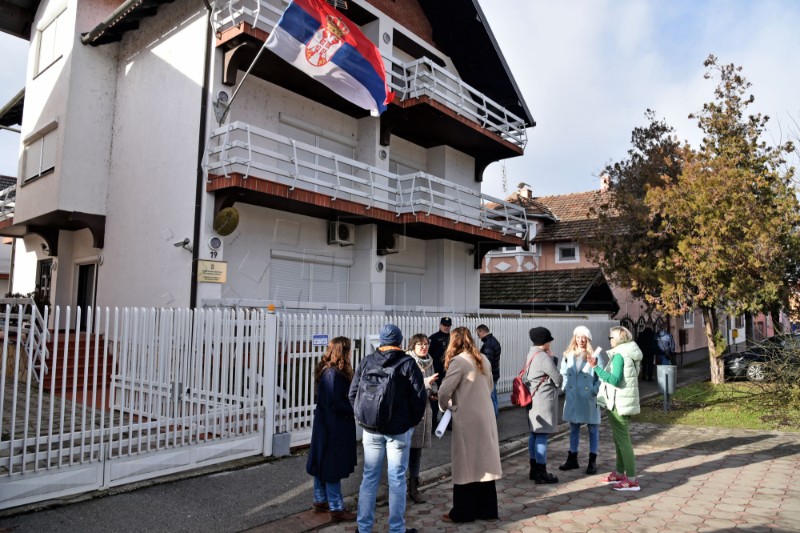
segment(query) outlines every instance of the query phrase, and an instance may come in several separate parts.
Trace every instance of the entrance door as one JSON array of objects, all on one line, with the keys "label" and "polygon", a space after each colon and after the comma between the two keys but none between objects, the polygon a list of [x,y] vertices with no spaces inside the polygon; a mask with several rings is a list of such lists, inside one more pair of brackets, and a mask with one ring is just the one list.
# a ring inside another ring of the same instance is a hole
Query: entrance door
[{"label": "entrance door", "polygon": [[46,305],[51,305],[50,299],[51,293],[52,271],[53,262],[52,258],[47,260],[42,260],[37,263],[36,290],[39,296],[39,300]]},{"label": "entrance door", "polygon": [[94,306],[94,297],[96,264],[92,264],[78,265],[77,299],[76,304],[81,310],[81,317],[79,327],[81,331],[85,330],[87,312],[90,307]]}]

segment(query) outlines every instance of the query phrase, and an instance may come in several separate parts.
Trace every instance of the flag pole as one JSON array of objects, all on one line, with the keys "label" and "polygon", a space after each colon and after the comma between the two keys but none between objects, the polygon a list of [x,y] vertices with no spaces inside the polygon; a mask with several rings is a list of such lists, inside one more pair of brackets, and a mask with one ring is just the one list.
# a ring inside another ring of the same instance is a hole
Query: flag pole
[{"label": "flag pole", "polygon": [[[222,126],[232,105],[241,87],[260,57],[266,46],[262,45],[234,91],[230,99],[227,103],[222,103],[217,100],[214,104],[215,109],[217,112],[218,125]],[[218,111],[218,107],[223,107],[224,109],[220,115]]]}]

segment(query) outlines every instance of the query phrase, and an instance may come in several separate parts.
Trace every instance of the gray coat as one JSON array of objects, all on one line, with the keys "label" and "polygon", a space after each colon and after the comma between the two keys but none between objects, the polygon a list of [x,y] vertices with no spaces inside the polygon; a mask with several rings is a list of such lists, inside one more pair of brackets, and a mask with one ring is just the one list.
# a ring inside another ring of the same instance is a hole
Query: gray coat
[{"label": "gray coat", "polygon": [[[426,403],[425,411],[422,420],[416,426],[412,435],[411,444],[411,448],[429,448],[432,443],[432,409],[431,409],[430,401]],[[424,379],[428,378],[434,374],[434,369],[432,363],[424,371],[418,362],[419,367]],[[434,382],[426,388],[426,392],[429,396],[438,390],[438,385]],[[407,351],[408,354],[417,361],[413,351]]]},{"label": "gray coat", "polygon": [[557,368],[552,356],[536,347],[532,347],[525,362],[532,359],[525,378],[532,395],[532,402],[528,409],[529,431],[537,433],[553,433],[558,425],[558,391],[562,381],[562,377]]}]

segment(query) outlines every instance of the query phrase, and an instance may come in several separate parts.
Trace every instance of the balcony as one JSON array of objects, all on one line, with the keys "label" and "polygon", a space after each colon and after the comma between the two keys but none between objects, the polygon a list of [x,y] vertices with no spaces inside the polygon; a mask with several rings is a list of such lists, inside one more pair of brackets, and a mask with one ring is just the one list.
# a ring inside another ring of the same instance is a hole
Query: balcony
[{"label": "balcony", "polygon": [[235,122],[212,131],[206,156],[206,166],[209,178],[208,190],[217,194],[218,208],[238,201],[325,218],[349,218],[355,223],[377,223],[380,227],[421,239],[447,238],[474,244],[480,248],[480,255],[497,246],[522,246],[527,225],[525,210],[515,205],[424,172],[400,175],[312,146],[242,122]]},{"label": "balcony", "polygon": [[[382,116],[382,144],[388,145],[390,133],[425,147],[447,144],[474,156],[479,163],[475,178],[480,182],[480,172],[492,161],[522,155],[527,141],[525,120],[426,57],[407,63],[396,58],[384,56],[387,83],[395,93],[393,104]],[[287,4],[280,0],[230,0],[216,5],[212,19],[219,45],[225,49],[224,83],[234,85],[239,70],[249,65],[279,19]],[[255,75],[354,116],[365,116],[366,112],[347,103],[317,83],[309,83],[309,78],[271,54],[264,54],[252,71]]]},{"label": "balcony", "polygon": [[10,226],[13,222],[13,218],[15,210],[16,194],[16,183],[0,191],[0,228],[4,228]]}]

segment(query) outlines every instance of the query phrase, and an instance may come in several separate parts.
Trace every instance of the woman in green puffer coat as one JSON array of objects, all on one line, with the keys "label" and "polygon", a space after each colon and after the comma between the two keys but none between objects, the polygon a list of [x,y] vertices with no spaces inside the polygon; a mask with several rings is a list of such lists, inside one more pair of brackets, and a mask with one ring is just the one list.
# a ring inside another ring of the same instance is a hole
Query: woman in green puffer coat
[{"label": "woman in green puffer coat", "polygon": [[597,404],[607,409],[616,451],[616,469],[602,479],[602,483],[614,483],[614,491],[639,491],[640,487],[636,479],[635,460],[629,429],[630,416],[640,413],[638,379],[643,354],[633,339],[631,332],[623,327],[615,327],[610,330],[609,340],[612,348],[607,351],[609,362],[605,369],[598,367],[596,357],[589,357],[589,364],[602,382],[597,397]]}]

